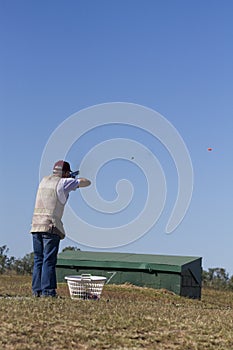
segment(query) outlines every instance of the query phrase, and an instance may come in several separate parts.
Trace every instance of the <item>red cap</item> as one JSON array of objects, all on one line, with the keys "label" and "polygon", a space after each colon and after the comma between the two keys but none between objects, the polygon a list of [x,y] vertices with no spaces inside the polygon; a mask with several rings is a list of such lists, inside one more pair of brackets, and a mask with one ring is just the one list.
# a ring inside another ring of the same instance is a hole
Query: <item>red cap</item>
[{"label": "red cap", "polygon": [[67,171],[71,172],[70,164],[68,162],[61,160],[57,161],[54,165],[53,169],[53,173],[58,173],[67,172]]}]

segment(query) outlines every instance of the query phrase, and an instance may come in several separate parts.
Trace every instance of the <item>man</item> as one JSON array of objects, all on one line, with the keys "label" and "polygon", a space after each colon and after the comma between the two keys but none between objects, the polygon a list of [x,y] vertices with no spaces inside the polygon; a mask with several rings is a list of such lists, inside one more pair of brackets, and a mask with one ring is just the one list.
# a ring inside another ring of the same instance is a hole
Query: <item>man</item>
[{"label": "man", "polygon": [[90,185],[91,183],[88,179],[82,178],[72,178],[71,175],[70,163],[60,160],[54,164],[52,175],[44,177],[39,185],[37,193],[35,207],[32,222],[32,226],[31,231],[33,239],[34,265],[32,280],[32,287],[33,295],[37,297],[44,296],[56,297],[56,290],[57,286],[56,279],[56,272],[55,270],[60,240],[65,238],[65,234],[62,219],[65,204],[66,204],[70,191],[73,191],[80,187],[85,187]]}]

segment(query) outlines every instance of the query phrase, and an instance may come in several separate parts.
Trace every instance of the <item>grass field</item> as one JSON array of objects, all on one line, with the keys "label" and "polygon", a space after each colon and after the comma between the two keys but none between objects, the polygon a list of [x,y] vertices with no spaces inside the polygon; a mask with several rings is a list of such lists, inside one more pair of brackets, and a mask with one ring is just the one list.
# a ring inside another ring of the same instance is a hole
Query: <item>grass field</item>
[{"label": "grass field", "polygon": [[233,293],[203,289],[201,301],[180,297],[165,290],[157,290],[126,285],[117,286],[111,285],[105,285],[100,301],[90,300],[70,300],[67,284],[58,284],[58,291],[60,298],[31,298],[31,278],[22,276],[2,276],[0,278],[0,315],[1,324],[0,349],[16,350],[37,349],[53,350],[74,349],[161,349],[199,350],[212,349],[233,350]]}]

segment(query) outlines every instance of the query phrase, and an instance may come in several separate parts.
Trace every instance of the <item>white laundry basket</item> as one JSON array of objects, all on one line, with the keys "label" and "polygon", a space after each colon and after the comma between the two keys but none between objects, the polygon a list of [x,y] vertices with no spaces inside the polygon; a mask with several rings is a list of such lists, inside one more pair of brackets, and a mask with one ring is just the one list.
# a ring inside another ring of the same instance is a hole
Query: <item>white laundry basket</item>
[{"label": "white laundry basket", "polygon": [[106,277],[98,276],[93,276],[89,274],[83,274],[79,276],[66,276],[65,278],[67,281],[71,299],[95,300],[100,298],[102,291],[104,285],[106,280]]}]

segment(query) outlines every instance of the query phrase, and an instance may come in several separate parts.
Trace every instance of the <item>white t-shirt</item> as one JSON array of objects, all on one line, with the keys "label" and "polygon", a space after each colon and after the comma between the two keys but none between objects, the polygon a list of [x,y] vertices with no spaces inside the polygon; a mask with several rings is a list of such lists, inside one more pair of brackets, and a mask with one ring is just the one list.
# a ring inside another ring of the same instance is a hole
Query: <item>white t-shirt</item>
[{"label": "white t-shirt", "polygon": [[79,179],[69,178],[61,178],[57,186],[57,193],[59,201],[63,204],[65,204],[69,196],[69,194],[71,191],[75,191],[79,186]]}]

